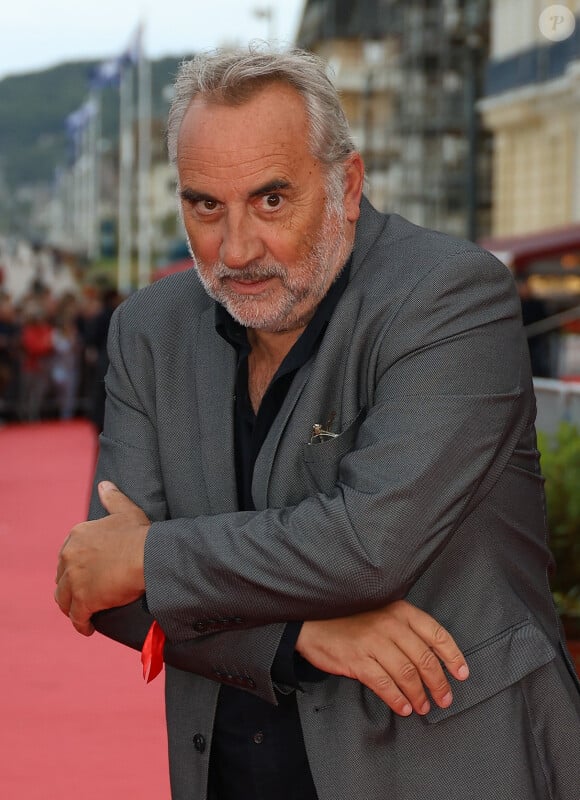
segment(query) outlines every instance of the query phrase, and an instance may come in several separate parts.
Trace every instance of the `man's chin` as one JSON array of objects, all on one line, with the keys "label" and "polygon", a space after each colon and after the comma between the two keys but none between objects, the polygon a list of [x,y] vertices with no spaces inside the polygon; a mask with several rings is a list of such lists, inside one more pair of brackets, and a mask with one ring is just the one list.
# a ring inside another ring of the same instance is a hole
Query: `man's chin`
[{"label": "man's chin", "polygon": [[271,318],[265,318],[257,316],[237,313],[235,309],[230,308],[226,306],[226,309],[235,320],[242,326],[249,329],[275,333],[287,328],[285,321]]},{"label": "man's chin", "polygon": [[242,326],[249,329],[262,331],[266,333],[280,333],[301,327],[301,321],[296,319],[295,315],[286,313],[274,316],[261,314],[257,311],[250,313],[240,309],[233,304],[223,303],[229,314]]},{"label": "man's chin", "polygon": [[272,301],[271,297],[263,296],[251,296],[241,297],[238,295],[233,296],[229,293],[222,293],[217,299],[226,309],[231,316],[243,327],[264,330],[269,329],[272,325],[275,326],[280,322],[278,314],[272,314]]},{"label": "man's chin", "polygon": [[[311,319],[318,303],[313,301],[311,310],[304,307],[309,305],[307,298],[303,296],[289,296],[283,299],[275,296],[268,291],[259,296],[250,296],[242,298],[238,295],[233,296],[228,292],[216,298],[226,309],[231,316],[243,327],[268,333],[282,333],[304,327]],[[277,304],[277,309],[273,312],[272,306]]]}]

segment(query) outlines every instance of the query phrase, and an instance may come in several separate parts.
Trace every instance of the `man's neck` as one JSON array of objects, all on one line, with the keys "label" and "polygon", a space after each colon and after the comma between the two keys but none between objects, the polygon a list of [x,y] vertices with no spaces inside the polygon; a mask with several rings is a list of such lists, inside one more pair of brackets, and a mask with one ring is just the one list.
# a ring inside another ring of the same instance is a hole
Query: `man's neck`
[{"label": "man's neck", "polygon": [[252,353],[255,357],[261,361],[280,364],[289,352],[304,330],[306,325],[291,330],[276,332],[270,332],[257,329],[248,329],[247,333]]},{"label": "man's neck", "polygon": [[306,326],[292,330],[275,333],[248,329],[248,338],[251,348],[248,360],[248,390],[253,409],[256,414],[263,397],[275,374],[289,352],[304,330]]}]

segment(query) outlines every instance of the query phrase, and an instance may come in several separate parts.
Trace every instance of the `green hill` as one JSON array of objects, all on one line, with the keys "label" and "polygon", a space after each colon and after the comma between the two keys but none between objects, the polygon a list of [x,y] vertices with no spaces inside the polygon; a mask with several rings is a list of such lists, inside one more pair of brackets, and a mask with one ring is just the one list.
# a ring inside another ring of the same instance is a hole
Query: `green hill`
[{"label": "green hill", "polygon": [[[44,71],[7,77],[0,81],[0,184],[5,192],[13,193],[18,187],[52,182],[56,166],[67,163],[67,144],[64,125],[66,116],[78,108],[88,97],[88,79],[91,69],[99,62],[85,61],[63,64]],[[168,102],[163,98],[163,88],[172,82],[178,65],[184,56],[161,59],[152,63],[153,116],[165,117]],[[103,103],[103,137],[115,138],[118,118],[118,92],[112,88],[102,89]]]}]

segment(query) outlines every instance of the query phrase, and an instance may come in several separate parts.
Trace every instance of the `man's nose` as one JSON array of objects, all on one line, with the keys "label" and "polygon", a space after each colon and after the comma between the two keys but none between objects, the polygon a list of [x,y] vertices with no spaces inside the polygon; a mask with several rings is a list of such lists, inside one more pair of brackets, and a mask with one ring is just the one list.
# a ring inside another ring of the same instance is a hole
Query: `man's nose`
[{"label": "man's nose", "polygon": [[242,269],[255,260],[261,258],[264,254],[264,246],[256,230],[253,222],[245,215],[228,213],[225,221],[220,251],[221,261],[230,269]]}]

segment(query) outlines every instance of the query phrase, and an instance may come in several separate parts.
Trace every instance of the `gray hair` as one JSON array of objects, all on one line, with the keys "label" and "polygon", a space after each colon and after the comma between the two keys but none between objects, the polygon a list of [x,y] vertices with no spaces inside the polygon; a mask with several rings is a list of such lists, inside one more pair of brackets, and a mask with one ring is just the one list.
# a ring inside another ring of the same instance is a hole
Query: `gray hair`
[{"label": "gray hair", "polygon": [[211,101],[228,105],[242,104],[267,85],[278,82],[294,87],[303,96],[310,127],[310,146],[313,155],[326,165],[342,165],[351,153],[356,150],[337,91],[327,75],[325,62],[314,54],[297,49],[286,52],[264,51],[255,46],[244,49],[215,51],[197,56],[181,64],[176,80],[173,99],[168,118],[167,140],[170,160],[175,163],[177,155],[177,143],[180,126],[193,99],[199,95]]}]

